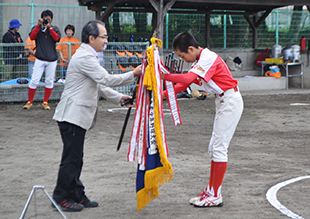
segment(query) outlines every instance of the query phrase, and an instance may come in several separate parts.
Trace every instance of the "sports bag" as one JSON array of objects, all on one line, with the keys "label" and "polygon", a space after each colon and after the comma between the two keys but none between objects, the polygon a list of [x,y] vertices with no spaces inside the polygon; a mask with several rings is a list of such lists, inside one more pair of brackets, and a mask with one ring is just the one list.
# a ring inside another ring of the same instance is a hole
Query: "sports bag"
[{"label": "sports bag", "polygon": [[270,57],[269,52],[270,48],[267,48],[263,50],[257,57],[255,61],[256,65],[258,65],[260,67],[263,65],[259,62],[261,61],[265,61],[265,59]]},{"label": "sports bag", "polygon": [[275,65],[276,66],[270,66],[269,68],[269,72],[268,70],[265,74],[265,76],[275,77],[278,78],[282,77],[281,76],[280,68],[279,67]]}]

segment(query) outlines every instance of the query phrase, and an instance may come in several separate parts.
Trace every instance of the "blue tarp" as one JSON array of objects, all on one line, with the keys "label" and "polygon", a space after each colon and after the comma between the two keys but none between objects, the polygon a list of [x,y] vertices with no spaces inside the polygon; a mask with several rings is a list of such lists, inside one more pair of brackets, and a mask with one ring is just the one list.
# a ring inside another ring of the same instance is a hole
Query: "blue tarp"
[{"label": "blue tarp", "polygon": [[[32,80],[29,78],[25,78],[21,77],[23,78],[10,79],[12,80],[5,81],[1,83],[0,84],[1,85],[16,85],[21,83],[18,83],[18,80],[27,80],[29,85],[30,81]],[[41,82],[41,81],[38,83],[43,83],[45,82]]]}]

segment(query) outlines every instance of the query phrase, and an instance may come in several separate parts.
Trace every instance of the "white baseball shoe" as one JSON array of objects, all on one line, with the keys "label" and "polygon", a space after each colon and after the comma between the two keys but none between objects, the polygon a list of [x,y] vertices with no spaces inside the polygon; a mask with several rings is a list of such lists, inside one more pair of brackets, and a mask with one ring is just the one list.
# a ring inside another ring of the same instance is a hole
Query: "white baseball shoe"
[{"label": "white baseball shoe", "polygon": [[193,203],[194,206],[197,207],[219,207],[223,206],[222,196],[220,195],[217,197],[215,197],[211,195],[207,196],[206,196],[199,198],[201,199]]},{"label": "white baseball shoe", "polygon": [[197,196],[190,199],[189,202],[191,205],[195,202],[199,201],[202,197],[209,196],[211,195],[207,192],[207,188],[206,188],[200,192]]}]

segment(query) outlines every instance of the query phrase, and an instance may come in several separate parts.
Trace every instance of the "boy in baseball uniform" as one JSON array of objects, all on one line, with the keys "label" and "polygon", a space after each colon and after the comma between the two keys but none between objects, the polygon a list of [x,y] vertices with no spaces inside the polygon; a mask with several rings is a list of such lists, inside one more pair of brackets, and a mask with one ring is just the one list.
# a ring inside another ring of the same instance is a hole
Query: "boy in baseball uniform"
[{"label": "boy in baseball uniform", "polygon": [[[176,83],[175,88],[176,93],[183,91],[193,83],[201,85],[206,92],[215,94],[215,100],[216,112],[213,127],[212,136],[209,143],[208,150],[211,159],[210,176],[208,185],[195,197],[188,201],[196,207],[204,207],[223,206],[223,201],[221,191],[222,186],[227,167],[227,153],[229,145],[241,116],[243,111],[243,100],[238,88],[238,81],[233,78],[225,62],[215,53],[206,48],[202,48],[196,40],[190,33],[185,32],[177,35],[172,42],[174,53],[188,63],[193,63],[191,68],[187,74],[164,74],[162,79]],[[166,90],[164,94],[166,97]]]},{"label": "boy in baseball uniform", "polygon": [[48,101],[51,95],[54,85],[55,74],[57,65],[58,55],[56,49],[56,43],[60,41],[61,35],[59,28],[56,26],[51,25],[53,18],[53,12],[49,10],[46,10],[41,13],[41,17],[38,21],[38,24],[34,27],[32,29],[30,33],[30,39],[35,41],[36,47],[36,51],[35,56],[36,58],[31,79],[28,89],[28,102],[22,107],[29,110],[32,106],[37,87],[44,72],[45,72],[45,86],[44,97],[42,105],[43,109],[50,110],[50,106],[48,105]]}]

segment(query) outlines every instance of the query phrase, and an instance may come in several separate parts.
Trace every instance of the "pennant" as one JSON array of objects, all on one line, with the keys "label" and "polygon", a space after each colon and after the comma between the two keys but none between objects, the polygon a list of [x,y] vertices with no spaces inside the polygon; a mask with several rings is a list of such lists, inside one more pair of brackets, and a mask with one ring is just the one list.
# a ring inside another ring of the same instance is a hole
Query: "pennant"
[{"label": "pennant", "polygon": [[[175,127],[178,124],[182,125],[179,108],[178,104],[177,99],[173,85],[173,83],[169,81],[164,81],[167,92],[168,97],[167,95],[169,105],[174,123]],[[170,74],[170,73],[165,67],[161,61],[160,63],[160,68],[162,73],[166,74]]]},{"label": "pennant", "polygon": [[[170,181],[173,177],[173,172],[172,167],[167,158],[169,154],[166,140],[166,136],[164,124],[163,109],[162,87],[161,82],[162,63],[159,56],[157,45],[161,46],[162,42],[154,37],[150,40],[152,44],[145,52],[142,64],[142,73],[140,79],[139,88],[136,100],[136,108],[134,121],[129,145],[129,149],[127,157],[128,161],[133,161],[137,158],[138,167],[137,171],[136,182],[137,211],[139,211],[154,199],[155,199],[159,196],[158,187]],[[175,113],[175,124],[181,123],[180,121],[179,113]],[[175,102],[170,105],[174,106],[178,112],[177,102],[175,97]],[[173,85],[170,92],[175,96]]]}]

